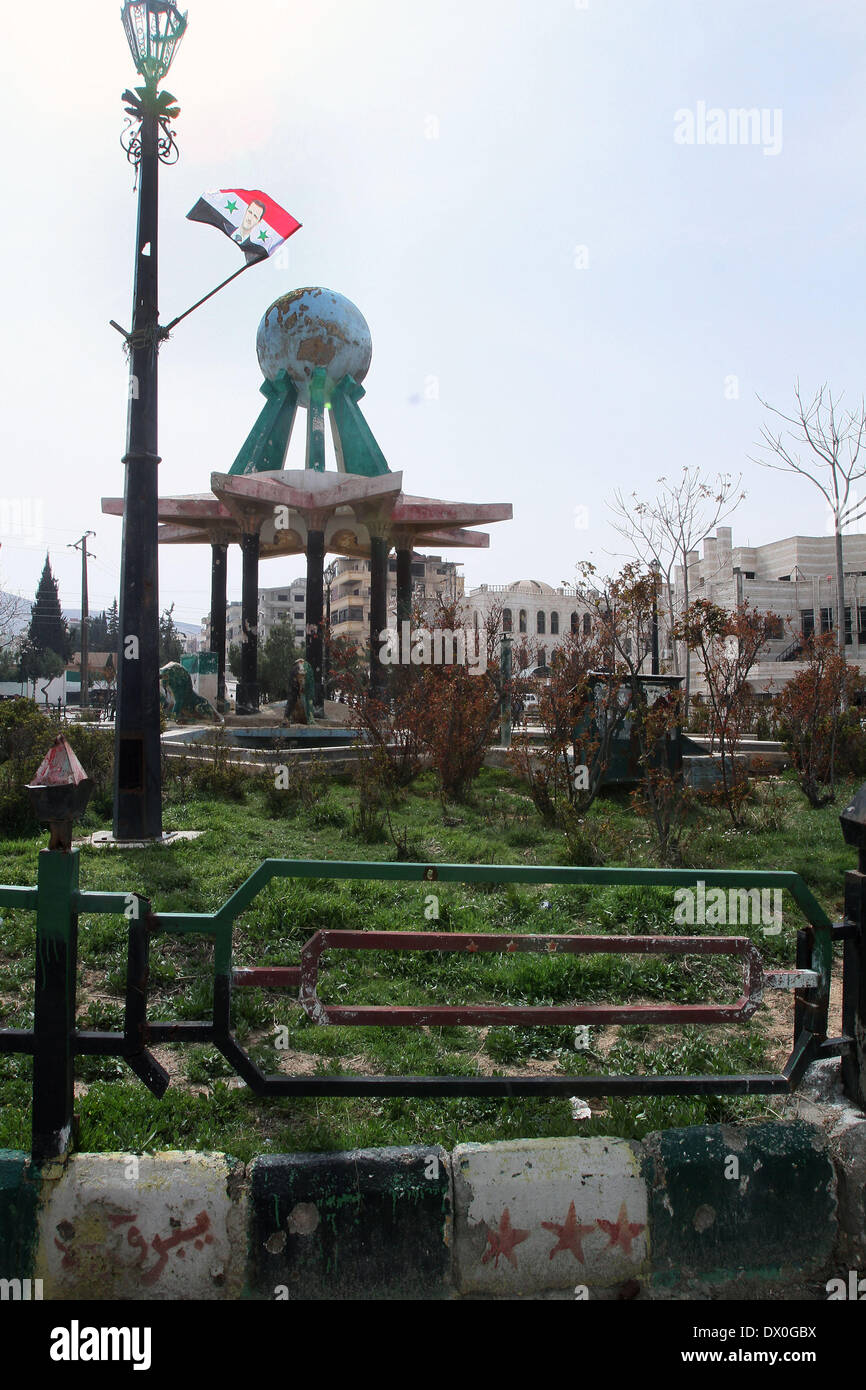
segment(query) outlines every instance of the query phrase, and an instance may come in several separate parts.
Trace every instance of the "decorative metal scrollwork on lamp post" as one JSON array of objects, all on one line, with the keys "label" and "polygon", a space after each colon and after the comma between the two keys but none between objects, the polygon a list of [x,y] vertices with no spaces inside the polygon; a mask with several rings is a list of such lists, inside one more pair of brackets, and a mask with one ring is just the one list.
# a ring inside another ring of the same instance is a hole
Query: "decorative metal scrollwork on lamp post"
[{"label": "decorative metal scrollwork on lamp post", "polygon": [[126,471],[122,549],[113,828],[117,840],[156,839],[162,835],[160,748],[158,566],[158,348],[167,331],[160,329],[158,303],[158,165],[177,161],[178,152],[169,123],[180,113],[173,95],[157,87],[167,73],[187,23],[171,0],[128,0],[120,11],[133,59],[144,85],[122,93],[128,118],[121,143],[137,172],[138,200],[133,318],[131,331],[125,335],[130,358],[129,401],[125,463]]}]

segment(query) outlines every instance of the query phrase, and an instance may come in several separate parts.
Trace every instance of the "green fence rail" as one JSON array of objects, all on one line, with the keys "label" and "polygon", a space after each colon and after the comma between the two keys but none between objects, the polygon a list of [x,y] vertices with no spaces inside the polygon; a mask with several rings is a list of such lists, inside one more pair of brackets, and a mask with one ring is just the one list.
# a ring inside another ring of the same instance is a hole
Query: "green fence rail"
[{"label": "green fence rail", "polygon": [[[36,958],[34,1028],[0,1030],[0,1050],[33,1055],[33,1153],[43,1160],[67,1153],[72,1141],[74,1062],[77,1055],[120,1055],[156,1095],[164,1094],[170,1079],[148,1049],[159,1042],[208,1042],[218,1049],[257,1095],[456,1096],[694,1094],[770,1094],[790,1092],[817,1057],[840,1057],[849,1094],[861,1095],[862,1060],[858,1051],[858,1020],[863,1020],[863,919],[860,872],[846,876],[846,921],[834,925],[799,874],[783,871],[547,867],[267,860],[217,909],[209,913],[158,912],[137,893],[80,890],[78,850],[42,850],[39,856],[38,886],[0,886],[0,906],[36,911]],[[796,962],[787,986],[794,990],[794,1043],[788,1063],[779,1074],[688,1076],[395,1077],[265,1076],[231,1033],[232,994],[237,988],[297,989],[299,1001],[314,1022],[408,1027],[424,1022],[537,1024],[543,1022],[714,1022],[749,1018],[759,1005],[765,980],[781,978],[786,972],[765,973],[755,946],[749,938],[698,936],[541,936],[525,934],[320,931],[302,948],[300,967],[233,969],[234,924],[274,880],[294,880],[471,885],[707,887],[728,890],[783,890],[798,906],[806,923],[797,934]],[[316,993],[320,957],[326,949],[352,950],[535,951],[556,954],[734,954],[743,959],[745,993],[737,1005],[569,1005],[565,1007],[471,1005],[423,1008],[329,1008]],[[83,914],[123,915],[129,923],[124,1032],[81,1031],[75,1028],[78,918]],[[153,1022],[146,1017],[149,958],[154,940],[161,935],[198,935],[213,941],[213,1017],[195,1022]],[[845,941],[843,1034],[827,1038],[834,940]]]}]

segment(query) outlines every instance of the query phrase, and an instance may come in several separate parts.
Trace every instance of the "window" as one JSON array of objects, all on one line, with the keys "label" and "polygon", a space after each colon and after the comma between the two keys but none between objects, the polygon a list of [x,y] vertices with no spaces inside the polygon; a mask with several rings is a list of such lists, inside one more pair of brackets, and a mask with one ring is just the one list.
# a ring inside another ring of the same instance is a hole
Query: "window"
[{"label": "window", "polygon": [[546,635],[546,616],[543,611],[539,611],[537,615],[537,635]]},{"label": "window", "polygon": [[426,574],[426,566],[422,563],[420,564],[412,564],[411,570],[413,578],[417,578],[424,579]]},{"label": "window", "polygon": [[504,633],[509,634],[513,632],[513,617],[511,609],[503,609],[503,629]]},{"label": "window", "polygon": [[778,641],[784,639],[784,625],[782,617],[768,619],[767,630],[767,634],[770,639]]},{"label": "window", "polygon": [[550,632],[553,637],[559,635],[559,616],[557,612],[553,612],[551,615],[550,626]]},{"label": "window", "polygon": [[778,582],[791,582],[791,574],[780,576]]},{"label": "window", "polygon": [[756,572],[744,572],[743,577],[746,580],[756,580]]},{"label": "window", "polygon": [[583,633],[585,637],[591,636],[591,631],[592,625],[590,613],[585,613],[583,617]]},{"label": "window", "polygon": [[571,617],[571,630],[572,634],[577,634],[579,630],[579,614],[575,612],[572,612]]},{"label": "window", "polygon": [[845,633],[845,645],[852,645],[853,640],[852,627],[852,611],[850,607],[846,607],[844,611]]},{"label": "window", "polygon": [[527,633],[527,615],[525,610],[520,610],[519,617],[519,631],[522,635]]},{"label": "window", "polygon": [[814,610],[802,610],[800,615],[802,632],[803,637],[806,642],[810,641],[814,633],[815,627]]},{"label": "window", "polygon": [[833,608],[821,608],[821,631],[823,634],[833,631]]},{"label": "window", "polygon": [[858,610],[858,642],[862,645],[866,645],[866,607],[860,607]]},{"label": "window", "polygon": [[277,603],[288,603],[290,600],[290,596],[287,594],[279,594],[277,597]]}]

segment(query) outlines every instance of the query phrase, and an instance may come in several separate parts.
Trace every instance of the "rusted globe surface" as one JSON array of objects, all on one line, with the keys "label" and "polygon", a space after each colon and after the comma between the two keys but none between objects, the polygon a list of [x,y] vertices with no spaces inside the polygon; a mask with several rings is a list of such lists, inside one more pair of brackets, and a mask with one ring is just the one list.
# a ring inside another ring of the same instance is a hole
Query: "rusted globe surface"
[{"label": "rusted globe surface", "polygon": [[348,374],[361,384],[367,374],[372,360],[372,344],[369,326],[358,308],[342,295],[324,288],[306,288],[293,291],[273,303],[263,317],[257,336],[257,356],[263,375],[272,382],[284,369],[299,390],[301,405],[309,405],[309,386],[314,370],[320,366],[326,369],[331,387]]}]

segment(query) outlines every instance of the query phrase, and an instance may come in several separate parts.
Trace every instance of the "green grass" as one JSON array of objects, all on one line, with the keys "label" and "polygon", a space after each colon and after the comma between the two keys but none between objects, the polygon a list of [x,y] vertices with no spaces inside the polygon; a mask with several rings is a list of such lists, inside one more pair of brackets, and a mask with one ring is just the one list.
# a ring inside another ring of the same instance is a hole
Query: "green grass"
[{"label": "green grass", "polygon": [[[768,1104],[758,1098],[640,1098],[600,1102],[592,1120],[575,1124],[568,1100],[259,1100],[235,1082],[225,1061],[211,1047],[170,1048],[173,1087],[157,1102],[116,1058],[79,1059],[75,1076],[87,1088],[76,1103],[83,1151],[180,1147],[223,1150],[245,1159],[256,1153],[598,1133],[638,1137],[657,1127],[765,1116]],[[472,1076],[528,1068],[555,1074],[767,1071],[772,1039],[763,1010],[748,1025],[723,1029],[639,1027],[590,1031],[590,1048],[576,1052],[574,1028],[315,1028],[291,996],[237,990],[234,1002],[234,1033],[264,1070]],[[648,887],[387,884],[322,880],[275,881],[245,910],[235,927],[234,965],[295,965],[304,942],[319,929],[567,934],[718,934],[718,929],[673,925],[674,890]],[[739,968],[727,958],[415,954],[330,951],[322,961],[321,998],[334,1004],[531,1003],[730,1000],[738,994]],[[80,881],[85,889],[142,893],[158,911],[212,912],[267,858],[384,861],[397,858],[394,843],[367,844],[353,834],[354,789],[336,781],[283,814],[270,814],[264,793],[251,788],[244,803],[204,800],[168,801],[165,829],[196,828],[207,834],[169,849],[121,854],[82,848]],[[417,846],[422,862],[552,865],[566,862],[564,836],[542,824],[522,784],[506,772],[483,771],[471,802],[443,813],[426,774],[389,808],[394,830]],[[694,827],[685,849],[691,867],[780,868],[799,872],[832,918],[841,914],[843,877],[853,858],[842,842],[837,806],[813,812],[787,777],[781,785],[784,811],[781,829],[767,829],[760,805],[750,809],[748,828],[733,831],[719,810]],[[79,1027],[116,1028],[121,1025],[126,964],[125,918],[84,915],[79,924]],[[151,943],[150,1019],[207,1019],[212,1001],[213,946],[196,937],[158,937]],[[33,913],[3,909],[0,931],[0,1024],[26,1027],[32,1022]],[[29,1147],[30,1059],[0,1055],[0,1147]],[[648,829],[622,795],[599,802],[589,817],[609,821],[622,866],[655,865]],[[43,836],[0,843],[0,882],[33,884]],[[753,936],[770,964],[792,964],[800,911],[786,898],[783,936],[764,939],[758,926],[730,931]],[[431,888],[438,899],[439,919],[429,920]],[[103,824],[91,810],[85,829]]]}]

